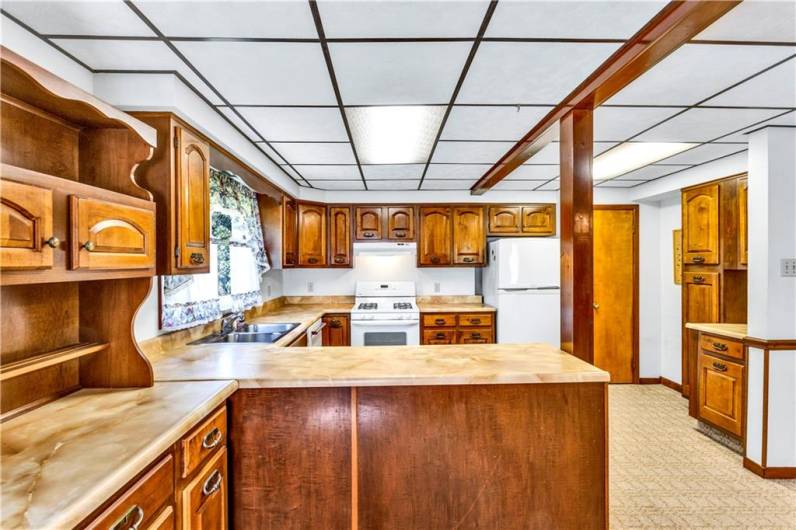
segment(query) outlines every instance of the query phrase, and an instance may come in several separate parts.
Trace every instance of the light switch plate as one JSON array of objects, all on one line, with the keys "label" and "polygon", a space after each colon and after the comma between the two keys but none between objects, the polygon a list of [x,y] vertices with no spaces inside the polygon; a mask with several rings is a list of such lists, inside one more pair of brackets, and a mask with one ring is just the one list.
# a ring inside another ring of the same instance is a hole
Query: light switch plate
[{"label": "light switch plate", "polygon": [[441,290],[441,286],[440,282],[434,282],[434,291],[435,293],[439,293]]},{"label": "light switch plate", "polygon": [[796,258],[785,258],[781,260],[781,277],[796,277]]},{"label": "light switch plate", "polygon": [[307,292],[309,293],[313,293],[314,291],[314,282],[310,282],[307,282]]}]

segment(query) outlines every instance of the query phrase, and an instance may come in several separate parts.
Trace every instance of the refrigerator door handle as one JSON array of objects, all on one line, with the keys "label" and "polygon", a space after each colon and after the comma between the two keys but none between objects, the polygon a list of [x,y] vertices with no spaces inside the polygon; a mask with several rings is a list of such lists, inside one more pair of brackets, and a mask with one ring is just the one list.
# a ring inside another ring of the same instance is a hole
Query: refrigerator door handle
[{"label": "refrigerator door handle", "polygon": [[523,287],[505,288],[499,289],[499,291],[512,292],[532,291],[547,290],[560,290],[560,286],[539,286],[535,287]]}]

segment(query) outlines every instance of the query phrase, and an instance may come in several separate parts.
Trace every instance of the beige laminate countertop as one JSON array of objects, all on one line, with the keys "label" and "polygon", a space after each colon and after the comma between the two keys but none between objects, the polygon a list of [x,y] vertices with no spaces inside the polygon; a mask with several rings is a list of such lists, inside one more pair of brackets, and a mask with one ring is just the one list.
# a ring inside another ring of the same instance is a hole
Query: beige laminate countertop
[{"label": "beige laminate countertop", "polygon": [[152,388],[130,389],[83,389],[3,423],[0,427],[2,442],[2,469],[0,473],[1,528],[61,529],[75,526],[166,450],[199,421],[226,400],[237,388],[236,381],[219,380],[191,383],[156,383]]},{"label": "beige laminate countertop", "polygon": [[686,328],[719,336],[741,340],[746,339],[748,329],[747,324],[717,323],[686,323]]}]

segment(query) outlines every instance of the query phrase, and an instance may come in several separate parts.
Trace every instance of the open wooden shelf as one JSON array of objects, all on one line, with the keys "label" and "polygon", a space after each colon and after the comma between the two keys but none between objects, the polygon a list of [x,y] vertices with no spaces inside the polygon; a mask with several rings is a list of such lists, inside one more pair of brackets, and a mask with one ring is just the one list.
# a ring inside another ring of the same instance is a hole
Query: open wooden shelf
[{"label": "open wooden shelf", "polygon": [[80,343],[15,362],[0,367],[0,382],[65,362],[105,350],[109,347],[109,343]]}]

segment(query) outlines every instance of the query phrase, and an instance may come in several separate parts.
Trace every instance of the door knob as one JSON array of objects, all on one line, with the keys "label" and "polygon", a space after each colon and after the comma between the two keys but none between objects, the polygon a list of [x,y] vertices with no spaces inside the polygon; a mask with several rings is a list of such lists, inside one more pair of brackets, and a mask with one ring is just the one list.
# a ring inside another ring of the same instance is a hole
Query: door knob
[{"label": "door knob", "polygon": [[594,309],[597,310],[599,309],[599,305],[600,304],[594,303],[592,304]]}]

